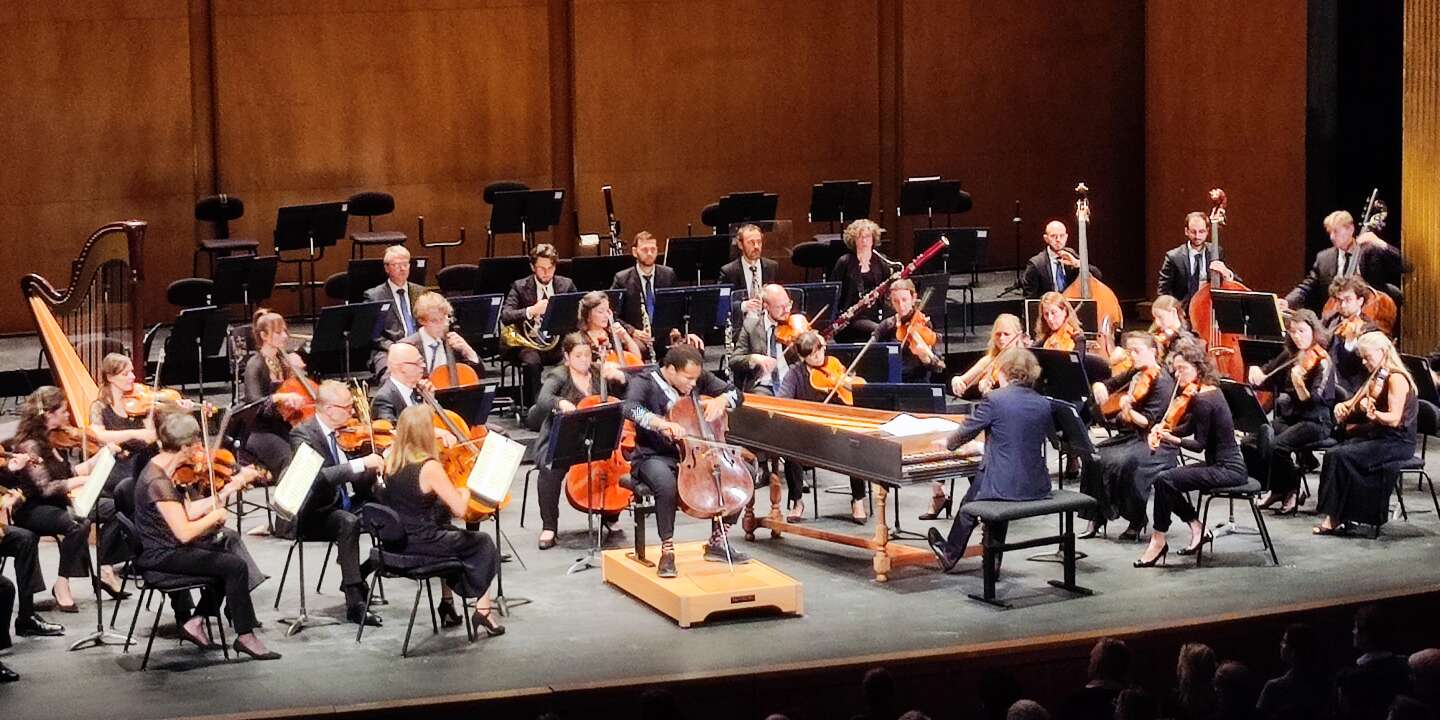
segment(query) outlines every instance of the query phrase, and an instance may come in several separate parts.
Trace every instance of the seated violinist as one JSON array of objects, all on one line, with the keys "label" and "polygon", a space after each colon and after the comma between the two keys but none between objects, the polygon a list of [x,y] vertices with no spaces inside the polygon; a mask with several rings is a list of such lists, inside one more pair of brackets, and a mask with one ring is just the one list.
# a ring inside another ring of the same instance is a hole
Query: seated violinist
[{"label": "seated violinist", "polygon": [[[776,397],[796,399],[814,402],[830,401],[839,404],[840,389],[850,389],[864,383],[863,379],[844,374],[844,368],[836,358],[827,356],[825,339],[816,331],[807,331],[799,335],[794,342],[795,351],[802,363],[787,373],[776,393]],[[864,524],[867,520],[865,499],[867,489],[864,480],[852,477],[850,483],[852,501],[851,510],[851,520],[857,524]],[[797,497],[797,489],[792,486],[790,492],[792,497]]]},{"label": "seated violinist", "polygon": [[1058,292],[1047,292],[1041,297],[1033,335],[1034,339],[1034,347],[1068,352],[1076,349],[1083,340],[1084,334],[1077,315],[1067,298]]},{"label": "seated violinist", "polygon": [[1094,385],[1092,389],[1097,405],[1103,406],[1115,393],[1124,393],[1113,403],[1117,409],[1113,421],[1117,431],[1115,436],[1099,443],[1098,462],[1085,463],[1082,469],[1080,490],[1098,501],[1098,509],[1082,511],[1079,516],[1089,521],[1089,528],[1076,537],[1089,538],[1096,536],[1113,518],[1125,517],[1131,526],[1120,536],[1124,539],[1136,538],[1146,524],[1146,506],[1152,482],[1157,473],[1175,464],[1177,455],[1173,449],[1163,446],[1160,452],[1152,452],[1145,441],[1149,428],[1162,419],[1174,387],[1172,377],[1159,365],[1157,340],[1149,332],[1131,331],[1122,336],[1122,343],[1132,362],[1131,371]]},{"label": "seated violinist", "polygon": [[1328,319],[1325,328],[1330,334],[1329,353],[1333,363],[1338,395],[1349,397],[1364,383],[1370,372],[1366,368],[1357,351],[1358,339],[1366,333],[1378,330],[1377,326],[1363,314],[1363,307],[1369,287],[1362,279],[1354,275],[1336,277],[1330,286],[1330,295],[1338,303],[1338,311]]},{"label": "seated violinist", "polygon": [[983,397],[996,386],[998,378],[998,369],[993,363],[1000,353],[1012,346],[1024,347],[1028,346],[1028,340],[1021,320],[1015,315],[1008,313],[1000,313],[993,324],[985,354],[963,373],[952,378],[950,388],[957,397]]},{"label": "seated violinist", "polygon": [[120,353],[108,353],[101,361],[99,375],[99,395],[91,406],[89,416],[90,427],[101,442],[121,447],[101,496],[115,499],[117,508],[128,515],[132,509],[133,487],[136,472],[144,466],[153,450],[155,439],[153,413],[147,408],[145,414],[133,415],[127,409],[127,399],[133,400],[131,394],[137,383],[133,363],[129,357]]},{"label": "seated violinist", "polygon": [[[532,451],[538,472],[537,494],[542,527],[538,542],[539,550],[554,548],[559,514],[559,501],[565,476],[570,467],[549,464],[552,419],[558,413],[573,412],[586,397],[600,395],[602,382],[608,384],[606,391],[608,396],[620,399],[627,381],[627,375],[612,363],[594,363],[592,346],[586,333],[572,332],[561,339],[562,364],[546,372],[536,401],[529,410],[527,425],[539,433]],[[607,535],[617,531],[614,524],[618,517],[608,515],[602,518]]]},{"label": "seated violinist", "polygon": [[[625,415],[636,424],[636,449],[632,457],[635,480],[647,486],[654,494],[656,526],[661,543],[661,555],[657,565],[657,574],[664,579],[677,576],[673,538],[676,512],[679,506],[678,481],[679,450],[676,441],[688,433],[684,426],[668,419],[669,412],[680,398],[693,395],[705,397],[699,403],[705,421],[714,421],[741,402],[741,395],[732,384],[723,381],[704,369],[704,359],[700,352],[688,345],[678,344],[668,350],[659,368],[637,375],[630,380],[625,399]],[[728,546],[725,535],[733,518],[712,518],[711,536],[704,552],[705,560],[724,562],[728,560],[735,563],[749,562],[748,556]]]},{"label": "seated violinist", "polygon": [[[420,351],[427,376],[450,363],[464,363],[477,372],[477,376],[483,374],[478,354],[462,336],[450,328],[453,309],[448,300],[438,293],[427,292],[422,294],[415,300],[414,313],[419,330],[399,341],[413,346]],[[451,378],[452,385],[459,384],[457,379]]]},{"label": "seated violinist", "polygon": [[327,380],[318,385],[315,417],[295,426],[289,435],[292,452],[304,443],[320,454],[323,462],[312,489],[294,521],[277,521],[276,534],[283,537],[300,536],[307,540],[335,541],[336,564],[340,567],[349,622],[374,626],[382,624],[379,616],[364,611],[366,588],[359,558],[359,521],[353,511],[372,497],[377,473],[383,466],[383,459],[375,453],[352,459],[341,449],[335,431],[346,425],[353,416],[355,399],[348,388],[337,381]]},{"label": "seated violinist", "polygon": [[745,391],[774,396],[787,372],[786,347],[779,336],[779,329],[787,325],[791,315],[792,301],[787,291],[779,284],[766,284],[760,296],[764,312],[746,315],[739,332],[735,338],[735,346],[729,365],[732,376]]},{"label": "seated violinist", "polygon": [[1183,305],[1179,299],[1168,295],[1161,295],[1154,300],[1151,306],[1152,322],[1148,331],[1156,338],[1158,351],[1161,359],[1165,358],[1173,342],[1181,338],[1193,336],[1188,328]]},{"label": "seated violinist", "polygon": [[459,561],[463,568],[459,576],[445,579],[441,614],[448,626],[458,625],[458,617],[449,601],[450,591],[474,600],[473,622],[492,636],[503,634],[506,628],[500,625],[488,591],[498,572],[500,553],[494,540],[486,533],[452,527],[449,519],[466,517],[469,492],[452,483],[440,461],[434,426],[435,411],[427,405],[409,407],[401,414],[385,466],[387,481],[385,499],[399,517],[408,535],[404,553]]},{"label": "seated violinist", "polygon": [[250,426],[242,449],[245,455],[263,466],[277,479],[291,458],[291,449],[288,439],[292,425],[286,416],[298,417],[302,407],[311,399],[298,392],[277,392],[283,383],[294,377],[297,368],[303,372],[304,364],[300,357],[287,349],[288,325],[280,314],[263,308],[256,311],[252,323],[252,352],[244,366],[240,399],[243,404],[263,403]]},{"label": "seated violinist", "polygon": [[873,335],[878,342],[901,341],[902,383],[928,383],[945,371],[944,360],[933,346],[936,333],[928,318],[922,313],[917,305],[918,299],[914,282],[906,277],[895,281],[889,286],[889,301],[895,314],[884,319],[876,326]]},{"label": "seated violinist", "polygon": [[237,534],[225,527],[230,515],[224,506],[224,497],[243,488],[258,475],[253,465],[241,469],[218,494],[188,503],[177,486],[177,477],[206,471],[191,464],[195,453],[205,453],[198,422],[187,413],[168,413],[158,419],[159,452],[141,472],[135,485],[135,525],[143,548],[137,563],[142,570],[215,578],[223,583],[223,598],[206,587],[199,607],[192,607],[188,590],[170,594],[181,639],[208,650],[220,649],[211,643],[204,628],[204,617],[219,617],[221,601],[238,635],[233,649],[257,660],[276,660],[282,656],[269,650],[254,631],[258,624],[250,592],[266,579],[249,556]]},{"label": "seated violinist", "polygon": [[[586,335],[588,342],[598,361],[608,361],[623,367],[637,367],[642,364],[642,346],[624,323],[615,318],[607,294],[601,291],[592,291],[583,296],[578,306],[578,329]],[[616,356],[614,346],[618,341],[621,352]]]},{"label": "seated violinist", "polygon": [[[1051,493],[1051,483],[1044,456],[1044,448],[1055,429],[1050,400],[1030,388],[1039,377],[1040,368],[1033,354],[1028,349],[1012,348],[1003,352],[995,361],[999,381],[995,390],[977,405],[973,413],[943,442],[947,449],[954,451],[970,443],[982,433],[987,433],[980,473],[975,477],[960,504],[948,536],[942,536],[937,528],[930,527],[927,539],[943,570],[948,571],[962,558],[978,520],[967,512],[966,504],[979,500],[1023,501],[1047,498]],[[987,528],[989,536],[999,542],[1004,543],[1007,527],[1003,522]]]},{"label": "seated violinist", "polygon": [[1274,435],[1268,460],[1269,491],[1260,503],[1262,508],[1281,503],[1280,515],[1296,514],[1300,503],[1300,472],[1295,459],[1296,453],[1305,453],[1300,462],[1315,467],[1313,453],[1302,449],[1331,436],[1333,426],[1334,382],[1331,359],[1325,349],[1327,335],[1315,314],[1308,309],[1299,309],[1286,322],[1285,352],[1278,355],[1263,367],[1251,366],[1248,371],[1249,383],[1258,389],[1272,391],[1275,395],[1273,418],[1271,424]]}]

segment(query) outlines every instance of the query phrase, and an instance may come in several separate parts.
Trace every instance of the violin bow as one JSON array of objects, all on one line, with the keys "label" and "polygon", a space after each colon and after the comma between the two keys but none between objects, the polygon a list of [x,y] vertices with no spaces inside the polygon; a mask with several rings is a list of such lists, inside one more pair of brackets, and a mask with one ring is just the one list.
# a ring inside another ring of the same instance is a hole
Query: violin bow
[{"label": "violin bow", "polygon": [[870,338],[866,341],[850,364],[836,381],[835,385],[821,402],[821,404],[828,404],[838,391],[845,379],[851,377],[855,368],[868,350],[874,343],[876,336],[872,334]]}]

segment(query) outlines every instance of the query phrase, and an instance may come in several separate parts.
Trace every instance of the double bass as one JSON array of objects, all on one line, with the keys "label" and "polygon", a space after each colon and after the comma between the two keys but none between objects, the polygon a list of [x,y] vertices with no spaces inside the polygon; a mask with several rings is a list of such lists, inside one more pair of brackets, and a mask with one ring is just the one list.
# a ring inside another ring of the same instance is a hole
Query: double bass
[{"label": "double bass", "polygon": [[[1245,367],[1239,351],[1239,335],[1234,333],[1221,333],[1214,316],[1212,292],[1216,290],[1235,291],[1250,291],[1243,283],[1226,279],[1220,271],[1210,270],[1190,299],[1188,311],[1191,326],[1197,334],[1208,343],[1209,350],[1214,356],[1219,373],[1238,382],[1245,382]],[[1214,248],[1214,257],[1218,259],[1220,255],[1220,229],[1226,223],[1228,202],[1224,189],[1214,188],[1208,192],[1212,205],[1210,215],[1210,242]]]},{"label": "double bass", "polygon": [[1088,198],[1088,188],[1082,181],[1075,189],[1078,198],[1075,202],[1079,253],[1079,275],[1062,293],[1065,297],[1074,299],[1095,300],[1097,310],[1097,324],[1111,328],[1123,328],[1123,316],[1118,299],[1112,289],[1091,275],[1088,248],[1088,226],[1090,219],[1090,208]]},{"label": "double bass", "polygon": [[[1381,289],[1370,287],[1365,295],[1361,313],[1388,336],[1393,336],[1393,332],[1398,310],[1394,299]],[[1369,232],[1378,234],[1384,227],[1387,219],[1388,209],[1385,203],[1377,197],[1379,188],[1373,190],[1367,202],[1357,237]],[[1333,296],[1326,300],[1321,312],[1321,321],[1328,324],[1330,318],[1339,311],[1339,301]]]}]

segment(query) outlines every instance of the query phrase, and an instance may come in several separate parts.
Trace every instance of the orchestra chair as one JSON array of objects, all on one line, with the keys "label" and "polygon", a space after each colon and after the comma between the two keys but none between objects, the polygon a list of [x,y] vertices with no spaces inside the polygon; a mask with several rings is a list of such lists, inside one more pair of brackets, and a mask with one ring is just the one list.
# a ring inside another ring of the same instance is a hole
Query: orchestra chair
[{"label": "orchestra chair", "polygon": [[[433,556],[404,554],[404,550],[408,542],[408,535],[397,513],[387,506],[372,502],[359,507],[359,515],[362,531],[367,532],[375,542],[368,557],[375,568],[365,606],[366,614],[370,609],[370,597],[375,594],[377,584],[381,578],[408,579],[416,581],[416,591],[401,651],[402,658],[408,657],[408,649],[420,602],[422,589],[427,597],[432,624],[432,635],[439,631],[431,580],[459,576],[464,570],[462,563],[455,559],[439,559]],[[465,620],[467,639],[473,643],[477,637],[471,619],[471,606],[461,597],[461,613]],[[356,642],[361,642],[365,626],[362,622],[357,629]]]},{"label": "orchestra chair", "polygon": [[405,245],[408,239],[405,233],[397,231],[374,231],[374,218],[392,213],[396,206],[392,195],[385,192],[367,191],[351,195],[346,202],[347,211],[350,216],[361,216],[366,218],[367,228],[366,232],[355,232],[350,234],[352,259],[365,256],[365,249],[373,246],[382,248],[394,245]]},{"label": "orchestra chair", "polygon": [[818,235],[816,240],[806,241],[796,244],[791,250],[791,261],[793,265],[804,270],[806,283],[811,281],[811,270],[818,270],[822,281],[829,279],[827,275],[841,255],[835,254],[835,249],[829,240],[819,240]]},{"label": "orchestra chair", "polygon": [[479,273],[478,264],[459,263],[458,264],[445,266],[436,274],[436,282],[440,293],[447,298],[474,294],[478,285]]},{"label": "orchestra chair", "polygon": [[[1279,566],[1278,557],[1263,515],[1258,506],[1258,499],[1265,491],[1260,482],[1252,477],[1247,477],[1245,484],[1226,488],[1204,489],[1198,491],[1198,497],[1201,504],[1201,522],[1204,527],[1209,527],[1208,519],[1210,510],[1210,504],[1216,499],[1224,499],[1229,501],[1232,507],[1237,500],[1248,503],[1254,517],[1264,549],[1268,552],[1275,566]],[[1203,563],[1204,543],[1203,542],[1195,554],[1197,568]],[[1378,537],[1378,524],[1375,532]]]},{"label": "orchestra chair", "polygon": [[442,268],[448,265],[446,253],[446,249],[461,246],[466,242],[466,228],[462,225],[459,229],[458,239],[453,241],[427,241],[425,234],[425,227],[424,216],[417,216],[417,239],[419,244],[426,249],[439,248]]},{"label": "orchestra chair", "polygon": [[[503,192],[526,191],[531,189],[527,184],[516,181],[495,181],[487,184],[482,192],[482,199],[488,205],[492,206],[492,215],[496,195]],[[496,235],[487,221],[486,233],[487,239],[485,257],[494,257]],[[504,287],[499,291],[504,293]],[[481,289],[481,293],[487,292]],[[528,264],[526,272],[528,273]]]},{"label": "orchestra chair", "polygon": [[337,272],[328,276],[323,283],[323,291],[326,297],[333,302],[343,304],[348,303],[349,297],[350,278],[346,272]]},{"label": "orchestra chair", "polygon": [[214,261],[217,255],[226,256],[237,254],[258,254],[258,241],[253,239],[231,238],[229,232],[229,222],[238,219],[244,215],[244,204],[239,197],[223,194],[204,197],[197,201],[193,215],[197,221],[213,223],[214,227],[214,237],[199,239],[192,257],[192,276],[198,275],[198,258],[201,253],[207,254],[211,276],[214,274]]},{"label": "orchestra chair", "polygon": [[166,298],[168,303],[183,310],[210,305],[214,289],[214,281],[210,279],[197,277],[177,279],[168,285],[166,291]]},{"label": "orchestra chair", "polygon": [[648,567],[652,567],[655,563],[646,559],[646,516],[653,516],[656,510],[653,492],[647,484],[639,481],[631,474],[626,474],[619,479],[620,486],[632,491],[632,498],[629,507],[634,523],[634,542],[633,559]]},{"label": "orchestra chair", "polygon": [[722,231],[728,231],[728,227],[721,227],[726,225],[723,218],[719,201],[707,205],[703,208],[700,214],[701,223],[712,228],[713,234],[718,235],[723,234]]},{"label": "orchestra chair", "polygon": [[[1379,472],[1392,472],[1396,474],[1394,493],[1399,505],[1401,518],[1408,521],[1408,517],[1403,498],[1403,487],[1405,477],[1413,475],[1417,478],[1417,490],[1423,489],[1428,484],[1430,493],[1437,515],[1440,516],[1440,502],[1437,497],[1433,481],[1425,468],[1426,452],[1428,448],[1428,438],[1440,431],[1440,408],[1424,400],[1418,400],[1417,432],[1422,438],[1420,454],[1407,459],[1386,464],[1380,467]],[[1376,538],[1379,530],[1378,526],[1374,529]]]},{"label": "orchestra chair", "polygon": [[[148,607],[155,593],[192,592],[209,588],[212,592],[223,594],[223,584],[219,579],[169,573],[156,571],[142,570],[136,584],[141,592],[135,599],[135,609],[122,651],[126,654],[132,642],[141,609]],[[139,533],[130,519],[123,514],[117,512],[114,519],[120,526],[123,538],[135,558],[139,558],[143,550]],[[146,671],[161,617],[169,605],[162,599],[156,606],[154,619],[140,669]],[[229,660],[229,645],[225,633],[225,624],[223,620],[216,623],[219,628],[220,642],[225,659]],[[206,616],[205,620],[206,636],[213,638],[210,617]]]}]

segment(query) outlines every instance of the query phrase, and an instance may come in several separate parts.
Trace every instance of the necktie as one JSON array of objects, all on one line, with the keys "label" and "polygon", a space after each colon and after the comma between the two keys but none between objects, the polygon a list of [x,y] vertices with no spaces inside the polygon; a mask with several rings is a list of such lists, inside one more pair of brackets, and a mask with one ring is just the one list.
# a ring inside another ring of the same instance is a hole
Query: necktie
[{"label": "necktie", "polygon": [[439,350],[439,342],[435,342],[428,344],[428,352],[429,356],[427,368],[428,371],[433,371],[437,365]]},{"label": "necktie", "polygon": [[642,276],[642,287],[643,299],[648,317],[654,318],[654,295],[652,283],[653,278],[650,276]]},{"label": "necktie", "polygon": [[1343,277],[1349,275],[1350,262],[1351,254],[1347,252],[1341,252],[1341,265],[1340,276]]},{"label": "necktie", "polygon": [[1065,279],[1065,274],[1063,266],[1057,258],[1054,264],[1054,274],[1055,272],[1054,289],[1057,293],[1064,290],[1066,286]]},{"label": "necktie", "polygon": [[1198,253],[1192,255],[1192,271],[1189,283],[1189,294],[1193,295],[1197,291],[1202,273],[1203,255]]},{"label": "necktie", "polygon": [[[327,440],[332,457],[337,465],[345,461],[345,457],[338,445],[336,439],[336,435],[332,432],[327,432]],[[340,505],[342,510],[349,511],[351,508],[351,499],[345,483],[341,483],[337,488],[338,493],[340,497]]]},{"label": "necktie", "polygon": [[412,334],[414,330],[412,316],[408,302],[406,289],[402,287],[396,291],[397,302],[400,315],[405,331],[406,335]]},{"label": "necktie", "polygon": [[410,394],[410,404],[413,405],[422,402],[422,398],[417,390],[412,390]]}]

